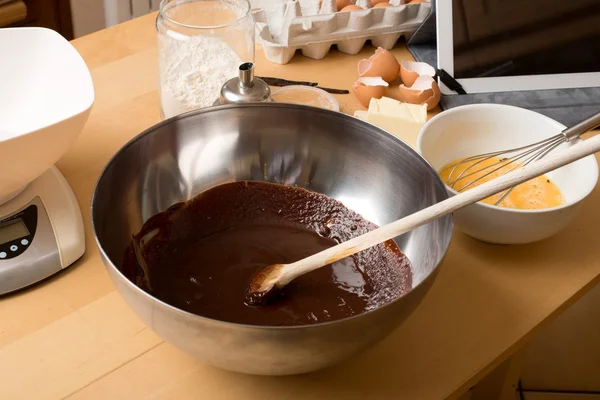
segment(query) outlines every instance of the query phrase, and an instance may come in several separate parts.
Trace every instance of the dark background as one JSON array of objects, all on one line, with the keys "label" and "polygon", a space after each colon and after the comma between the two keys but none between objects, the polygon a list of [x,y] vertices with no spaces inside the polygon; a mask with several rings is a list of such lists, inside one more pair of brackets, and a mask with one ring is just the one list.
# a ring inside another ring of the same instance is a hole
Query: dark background
[{"label": "dark background", "polygon": [[454,64],[454,78],[464,78],[587,72],[600,72],[600,0],[453,0]]}]

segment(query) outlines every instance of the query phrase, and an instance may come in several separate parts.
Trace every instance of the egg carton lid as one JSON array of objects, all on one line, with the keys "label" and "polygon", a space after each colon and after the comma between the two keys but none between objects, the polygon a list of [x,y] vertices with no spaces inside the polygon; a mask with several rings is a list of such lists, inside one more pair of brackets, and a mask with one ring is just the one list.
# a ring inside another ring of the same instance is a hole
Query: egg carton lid
[{"label": "egg carton lid", "polygon": [[313,43],[336,42],[399,32],[414,31],[425,19],[431,11],[431,3],[427,2],[412,4],[405,4],[383,8],[371,8],[360,11],[342,12],[303,16],[300,2],[289,2],[283,12],[283,20],[275,21],[273,15],[269,16],[268,11],[264,9],[256,10],[254,16],[258,33],[257,40],[261,44],[274,47],[298,47]]}]

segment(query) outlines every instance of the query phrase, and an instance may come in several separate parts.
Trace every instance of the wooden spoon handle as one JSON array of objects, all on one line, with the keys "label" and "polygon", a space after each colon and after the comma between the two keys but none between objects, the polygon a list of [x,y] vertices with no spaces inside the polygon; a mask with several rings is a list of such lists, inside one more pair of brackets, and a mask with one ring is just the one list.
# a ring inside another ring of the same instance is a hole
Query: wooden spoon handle
[{"label": "wooden spoon handle", "polygon": [[286,265],[277,284],[285,285],[297,277],[311,271],[366,249],[407,232],[440,217],[477,202],[481,200],[580,159],[600,151],[600,134],[541,160],[536,161],[476,187],[440,202],[372,231],[293,263]]}]

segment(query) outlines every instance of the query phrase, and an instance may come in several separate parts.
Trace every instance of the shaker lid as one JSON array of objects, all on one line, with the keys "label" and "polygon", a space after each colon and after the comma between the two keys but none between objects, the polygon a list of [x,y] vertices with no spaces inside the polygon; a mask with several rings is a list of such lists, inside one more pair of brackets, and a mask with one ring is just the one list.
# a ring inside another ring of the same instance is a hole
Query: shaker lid
[{"label": "shaker lid", "polygon": [[239,76],[231,79],[226,82],[221,89],[220,98],[220,104],[236,103],[257,102],[270,101],[270,88],[264,81],[258,78],[254,77],[254,64],[250,62],[245,62],[239,66]]}]

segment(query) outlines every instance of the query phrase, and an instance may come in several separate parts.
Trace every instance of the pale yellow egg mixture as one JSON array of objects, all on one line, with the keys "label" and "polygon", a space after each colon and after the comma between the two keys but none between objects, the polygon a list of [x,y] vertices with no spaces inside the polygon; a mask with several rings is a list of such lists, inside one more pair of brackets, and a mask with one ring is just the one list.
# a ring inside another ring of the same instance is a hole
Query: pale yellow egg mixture
[{"label": "pale yellow egg mixture", "polygon": [[[544,175],[521,184],[514,188],[510,194],[498,205],[502,207],[530,210],[548,208],[559,206],[565,203],[565,199],[558,187],[547,177]],[[483,176],[500,166],[490,167],[501,160],[498,158],[491,158],[477,164],[463,174],[464,179],[459,179],[453,187],[455,190],[459,190],[476,179],[481,178],[464,190],[468,190],[502,175],[514,168],[514,164],[505,166],[494,172],[484,177]],[[439,170],[442,179],[444,183],[449,184],[449,180],[455,180],[460,174],[479,160],[463,162],[454,169],[449,167],[460,161],[460,159],[447,164]],[[487,198],[482,202],[493,205],[500,199],[500,197],[504,194],[499,194]],[[479,170],[483,170],[472,175],[465,177],[467,175]]]}]

